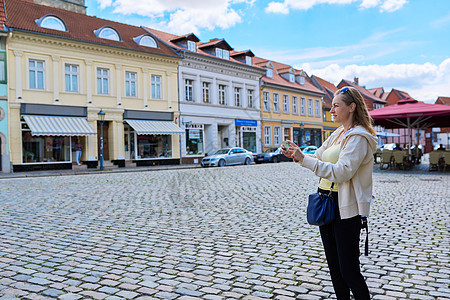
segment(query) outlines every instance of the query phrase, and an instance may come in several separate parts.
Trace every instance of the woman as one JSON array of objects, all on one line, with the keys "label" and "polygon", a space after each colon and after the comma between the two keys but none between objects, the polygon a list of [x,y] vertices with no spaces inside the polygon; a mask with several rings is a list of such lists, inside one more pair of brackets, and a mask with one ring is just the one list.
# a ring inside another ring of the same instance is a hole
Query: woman
[{"label": "woman", "polygon": [[76,161],[77,165],[81,165],[81,159],[82,151],[83,147],[80,141],[80,139],[77,139],[77,141],[75,145],[76,157]]},{"label": "woman", "polygon": [[359,242],[362,218],[369,215],[370,203],[372,196],[372,183],[373,153],[376,149],[377,140],[375,131],[372,126],[372,121],[364,101],[358,90],[352,87],[344,87],[335,93],[330,112],[336,122],[342,125],[333,133],[313,155],[304,155],[297,145],[289,141],[289,148],[282,152],[306,168],[311,170],[320,177],[319,190],[326,193],[332,188],[334,198],[338,206],[336,220],[329,224],[319,227],[321,236],[330,273],[337,299],[350,299],[350,290],[356,300],[370,299],[368,288],[360,270],[359,253]]}]

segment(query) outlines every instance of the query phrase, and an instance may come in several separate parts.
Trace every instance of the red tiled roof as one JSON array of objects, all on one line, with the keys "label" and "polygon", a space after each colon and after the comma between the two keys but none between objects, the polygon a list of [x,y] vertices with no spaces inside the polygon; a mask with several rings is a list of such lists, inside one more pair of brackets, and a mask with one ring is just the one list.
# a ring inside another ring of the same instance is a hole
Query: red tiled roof
[{"label": "red tiled roof", "polygon": [[387,102],[379,97],[378,97],[373,94],[368,90],[361,86],[360,86],[357,84],[348,80],[343,79],[337,86],[339,89],[345,86],[351,86],[355,88],[360,92],[363,97],[371,101],[375,101],[379,103],[386,104]]},{"label": "red tiled roof", "polygon": [[[160,39],[167,43],[168,46],[172,47],[186,51],[191,51],[187,49],[180,46],[173,42],[182,36],[179,36],[168,33],[154,29],[144,27],[145,29]],[[236,52],[232,51],[230,54],[230,59],[225,61],[230,61],[232,62],[246,65],[245,63],[233,58],[233,56],[237,56],[242,52]],[[202,50],[203,49],[197,48],[197,52],[196,53],[207,56],[212,57],[219,59],[221,59]],[[241,51],[243,52],[252,51],[248,50],[245,50],[247,51]],[[197,43],[196,42],[197,46],[202,43]],[[252,66],[255,67],[255,65]]]},{"label": "red tiled roof", "polygon": [[[19,30],[61,38],[74,40],[108,46],[117,47],[149,53],[175,57],[180,57],[173,50],[162,42],[158,41],[159,48],[152,48],[139,45],[132,39],[139,36],[148,34],[143,28],[89,16],[82,14],[57,8],[31,3],[21,0],[8,0],[6,3],[6,12],[7,16],[6,25],[14,30]],[[68,30],[67,32],[49,29],[40,27],[34,21],[46,15],[53,15],[63,20]],[[97,37],[94,31],[106,26],[113,28],[118,32],[122,40],[120,41],[114,41]]]},{"label": "red tiled roof", "polygon": [[[274,67],[273,78],[269,78],[265,76],[262,77],[262,79],[265,83],[269,83],[283,86],[293,88],[300,89],[321,94],[325,93],[319,89],[309,80],[305,80],[305,84],[303,85],[296,82],[293,83],[280,76],[278,70],[284,70],[291,67],[291,66],[273,61],[270,61]],[[264,69],[269,61],[269,60],[258,57],[253,57],[253,64]]]},{"label": "red tiled roof", "polygon": [[216,39],[211,39],[209,42],[205,43],[198,43],[198,48],[205,48],[215,46],[223,46],[225,50],[229,50],[230,51],[234,49],[223,39],[219,39],[215,38]]},{"label": "red tiled roof", "polygon": [[394,93],[398,96],[399,100],[408,98],[409,97],[411,96],[406,92],[401,91],[396,89],[392,89],[391,93],[392,92]]},{"label": "red tiled roof", "polygon": [[230,52],[230,56],[235,56],[244,55],[248,56],[253,57],[255,56],[253,52],[250,50],[238,51],[240,52],[233,50]]},{"label": "red tiled roof", "polygon": [[5,12],[4,7],[4,0],[0,0],[0,31],[6,31],[4,27],[4,24],[6,20]]},{"label": "red tiled roof", "polygon": [[317,76],[313,75],[311,77],[312,80],[316,85],[317,86],[325,91],[326,97],[324,97],[325,102],[324,100],[323,106],[327,108],[331,108],[331,104],[334,97],[334,94],[338,89],[335,85]]},{"label": "red tiled roof", "polygon": [[171,40],[171,42],[175,42],[179,40],[186,39],[192,40],[193,41],[198,42],[200,41],[197,36],[193,33],[189,33],[182,36],[179,36]]},{"label": "red tiled roof", "polygon": [[436,100],[435,104],[439,104],[448,105],[450,106],[450,97],[445,97],[441,96]]}]

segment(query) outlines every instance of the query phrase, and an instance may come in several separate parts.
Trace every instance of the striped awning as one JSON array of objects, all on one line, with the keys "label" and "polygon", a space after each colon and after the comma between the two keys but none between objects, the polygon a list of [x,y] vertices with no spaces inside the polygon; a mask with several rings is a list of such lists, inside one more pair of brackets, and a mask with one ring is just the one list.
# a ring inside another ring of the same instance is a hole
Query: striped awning
[{"label": "striped awning", "polygon": [[60,136],[78,136],[95,135],[96,133],[92,128],[85,118],[81,117],[72,117],[50,116],[22,115],[25,121],[31,130],[31,135]]},{"label": "striped awning", "polygon": [[125,119],[126,122],[135,130],[137,134],[142,135],[167,135],[184,133],[185,132],[172,121],[159,121],[141,120],[137,120]]}]

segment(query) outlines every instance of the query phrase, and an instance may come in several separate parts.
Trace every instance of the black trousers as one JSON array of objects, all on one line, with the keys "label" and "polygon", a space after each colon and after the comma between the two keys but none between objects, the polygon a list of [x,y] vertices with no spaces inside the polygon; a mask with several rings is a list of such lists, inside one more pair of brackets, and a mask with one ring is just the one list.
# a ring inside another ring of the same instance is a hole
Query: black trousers
[{"label": "black trousers", "polygon": [[[337,215],[336,220],[329,224],[319,227],[327,261],[334,289],[338,300],[350,300],[350,290],[356,300],[363,300],[370,299],[369,291],[365,280],[360,271],[359,250],[359,244],[361,225],[361,216],[356,216],[349,219],[342,219]],[[337,204],[338,194],[333,191],[333,196]]]}]

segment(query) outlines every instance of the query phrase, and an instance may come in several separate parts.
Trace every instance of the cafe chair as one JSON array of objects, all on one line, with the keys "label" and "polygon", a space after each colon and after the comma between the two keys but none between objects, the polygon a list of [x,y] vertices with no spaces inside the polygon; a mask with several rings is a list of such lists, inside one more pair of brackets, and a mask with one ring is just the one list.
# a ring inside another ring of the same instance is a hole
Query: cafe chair
[{"label": "cafe chair", "polygon": [[450,152],[446,151],[443,154],[442,164],[443,166],[443,171],[445,172],[447,167],[450,167]]},{"label": "cafe chair", "polygon": [[408,156],[406,151],[395,151],[395,150],[393,151],[394,163],[395,167],[399,167],[405,170],[408,165]]},{"label": "cafe chair", "polygon": [[[392,154],[392,150],[383,149],[381,157],[380,168],[381,170],[391,168],[392,166],[392,160],[391,162]],[[383,167],[386,165],[386,168]]]},{"label": "cafe chair", "polygon": [[438,151],[434,151],[429,153],[429,171],[438,170],[439,170],[440,166],[440,159],[442,155],[442,152]]}]

